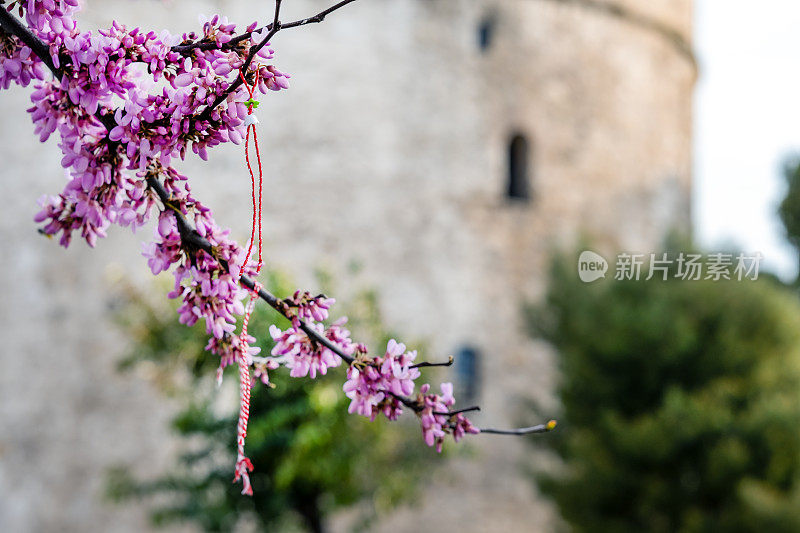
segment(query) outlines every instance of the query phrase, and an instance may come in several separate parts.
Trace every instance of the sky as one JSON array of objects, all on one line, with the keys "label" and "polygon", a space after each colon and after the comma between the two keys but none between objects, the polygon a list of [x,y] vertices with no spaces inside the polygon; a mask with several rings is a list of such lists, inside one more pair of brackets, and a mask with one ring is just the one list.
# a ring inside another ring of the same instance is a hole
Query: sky
[{"label": "sky", "polygon": [[696,0],[695,47],[700,66],[695,104],[693,222],[697,239],[708,250],[728,249],[731,244],[747,252],[761,252],[764,256],[762,266],[789,280],[797,273],[796,253],[786,244],[776,210],[785,189],[781,168],[786,156],[800,152],[800,2],[793,0]]}]

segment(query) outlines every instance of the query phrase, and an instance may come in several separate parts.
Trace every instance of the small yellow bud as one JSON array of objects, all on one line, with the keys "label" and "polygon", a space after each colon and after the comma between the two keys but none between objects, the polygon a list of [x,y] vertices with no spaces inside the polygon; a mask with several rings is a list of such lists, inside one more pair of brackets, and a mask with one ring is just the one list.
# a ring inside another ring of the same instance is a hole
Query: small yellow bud
[{"label": "small yellow bud", "polygon": [[557,423],[557,421],[555,420],[549,420],[546,425],[546,429],[549,431],[551,431],[556,427]]}]

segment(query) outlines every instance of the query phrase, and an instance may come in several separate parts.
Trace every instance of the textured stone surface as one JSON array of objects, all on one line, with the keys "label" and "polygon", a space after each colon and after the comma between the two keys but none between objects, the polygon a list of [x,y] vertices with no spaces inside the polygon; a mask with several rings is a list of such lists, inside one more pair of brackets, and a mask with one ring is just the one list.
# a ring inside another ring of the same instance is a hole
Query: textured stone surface
[{"label": "textured stone surface", "polygon": [[[265,229],[270,262],[295,273],[299,284],[313,288],[313,269],[322,265],[336,274],[344,297],[353,287],[347,271],[353,263],[362,267],[358,283],[378,286],[387,322],[410,337],[430,339],[430,358],[442,358],[467,343],[483,348],[482,422],[506,427],[525,419],[520,398],[534,398],[552,407],[553,355],[544,345],[524,338],[519,303],[542,294],[547,253],[586,233],[610,250],[653,251],[666,228],[689,226],[691,111],[694,66],[667,37],[647,26],[584,3],[559,0],[388,0],[357,2],[319,25],[284,32],[273,41],[279,67],[294,75],[291,90],[265,98],[258,110],[267,176]],[[3,339],[0,366],[0,531],[140,531],[148,527],[142,506],[113,507],[101,501],[103,470],[120,461],[134,463],[139,474],[154,473],[167,462],[174,446],[165,424],[172,409],[145,379],[113,372],[125,342],[107,318],[112,291],[105,273],[111,265],[144,284],[149,276],[138,244],[150,231],[134,236],[117,229],[93,251],[77,241],[68,252],[34,232],[35,198],[63,186],[56,144],[38,145],[25,112],[27,92],[15,89],[0,95],[0,181],[6,202],[0,214],[0,232],[6,275],[1,278]],[[519,439],[486,436],[474,439],[475,456],[456,460],[430,475],[432,499],[421,510],[401,509],[377,527],[384,531],[548,531],[556,518],[522,474],[521,464],[543,460]],[[269,18],[268,3],[174,1],[164,5],[116,0],[90,3],[82,18],[85,27],[104,26],[113,18],[147,28],[179,31],[196,26],[196,13],[224,12],[238,22]],[[191,176],[196,194],[217,211],[218,221],[243,238],[249,221],[240,208],[249,193],[239,146],[213,150],[209,164],[191,160],[180,166]],[[507,142],[514,131],[524,132],[533,145],[532,184],[535,199],[527,205],[504,201]],[[690,0],[620,0],[619,6],[690,36]],[[324,7],[320,0],[286,1],[284,20],[302,17]],[[496,20],[491,47],[482,54],[477,47],[477,24],[490,13]],[[348,530],[345,517],[335,527]]]}]

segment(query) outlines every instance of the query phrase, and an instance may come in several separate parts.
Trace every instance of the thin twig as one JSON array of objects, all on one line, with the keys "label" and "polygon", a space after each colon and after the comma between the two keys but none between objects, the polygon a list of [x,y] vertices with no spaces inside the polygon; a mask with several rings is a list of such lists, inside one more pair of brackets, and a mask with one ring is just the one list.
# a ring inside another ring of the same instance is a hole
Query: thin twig
[{"label": "thin twig", "polygon": [[287,29],[301,26],[312,23],[322,23],[327,15],[351,3],[356,0],[344,0],[331,7],[311,17],[284,24],[281,28]]},{"label": "thin twig", "polygon": [[433,414],[437,415],[450,416],[454,416],[461,413],[476,411],[480,411],[481,410],[480,406],[472,406],[465,408],[453,411],[445,412],[433,412]]},{"label": "thin twig", "polygon": [[399,401],[404,405],[412,409],[416,413],[420,412],[423,408],[420,402],[404,396],[396,394],[390,391],[386,393],[395,398]]},{"label": "thin twig", "polygon": [[505,430],[501,429],[485,428],[480,429],[481,433],[505,435],[522,435],[540,433],[545,433],[553,430],[556,426],[556,420],[552,420],[545,424],[540,424],[535,426]]},{"label": "thin twig", "polygon": [[450,356],[448,361],[443,363],[423,362],[418,363],[410,366],[410,368],[436,367],[447,367],[452,366],[454,360],[453,356]]},{"label": "thin twig", "polygon": [[[185,54],[189,53],[195,49],[203,50],[226,49],[234,48],[244,41],[250,38],[252,34],[265,30],[271,31],[275,26],[275,21],[273,23],[257,29],[251,32],[247,32],[232,38],[227,42],[220,45],[214,41],[208,40],[201,40],[193,43],[181,44],[173,46],[171,50],[178,53]],[[319,23],[323,21],[327,15],[356,0],[345,0],[311,17],[306,18],[287,23],[281,25],[280,29],[283,30],[297,27],[313,23]]]}]

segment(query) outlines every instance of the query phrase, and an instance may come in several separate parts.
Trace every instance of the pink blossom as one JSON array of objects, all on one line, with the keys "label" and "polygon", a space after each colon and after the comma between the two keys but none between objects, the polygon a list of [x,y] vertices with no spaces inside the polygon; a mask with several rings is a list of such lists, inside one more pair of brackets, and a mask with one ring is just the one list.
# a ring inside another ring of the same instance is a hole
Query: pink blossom
[{"label": "pink blossom", "polygon": [[348,369],[347,375],[348,379],[343,388],[351,402],[348,409],[350,413],[357,413],[373,420],[379,411],[391,420],[397,419],[402,412],[402,405],[397,396],[406,396],[413,393],[414,381],[420,374],[419,370],[411,367],[416,356],[416,351],[406,352],[406,346],[392,339],[388,343],[386,352],[383,357],[357,359]]},{"label": "pink blossom", "polygon": [[425,384],[420,387],[420,394],[417,400],[422,404],[422,408],[417,414],[419,418],[424,440],[428,446],[435,446],[438,452],[441,452],[445,437],[449,434],[453,435],[454,441],[458,442],[466,433],[475,434],[480,433],[462,413],[451,415],[450,410],[455,403],[452,383],[441,383],[442,395],[430,394],[430,384]]},{"label": "pink blossom", "polygon": [[[270,328],[270,334],[276,343],[271,353],[282,361],[289,368],[291,377],[303,377],[308,376],[314,379],[318,374],[325,375],[328,368],[338,366],[342,363],[340,357],[325,346],[313,341],[301,327],[294,324],[283,332],[273,324]],[[324,336],[345,353],[349,355],[355,351],[355,346],[349,338],[349,332],[342,327],[347,319],[341,319],[326,329],[319,322],[309,325]]]},{"label": "pink blossom", "polygon": [[328,311],[335,302],[334,298],[328,298],[323,295],[313,296],[307,291],[303,291],[297,290],[291,298],[287,298],[285,301],[289,306],[295,309],[295,317],[300,320],[307,320],[320,322],[328,319]]}]

